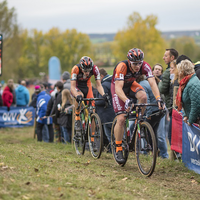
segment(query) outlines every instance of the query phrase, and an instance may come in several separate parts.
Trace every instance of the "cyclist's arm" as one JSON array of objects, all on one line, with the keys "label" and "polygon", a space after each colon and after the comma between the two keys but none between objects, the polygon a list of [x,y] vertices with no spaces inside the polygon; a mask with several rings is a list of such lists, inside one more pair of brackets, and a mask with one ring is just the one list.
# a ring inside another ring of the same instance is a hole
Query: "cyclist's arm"
[{"label": "cyclist's arm", "polygon": [[150,77],[152,78],[148,78],[148,81],[151,87],[153,93],[156,99],[159,97],[160,97],[160,93],[157,85],[154,77]]},{"label": "cyclist's arm", "polygon": [[128,99],[124,92],[122,88],[123,88],[124,82],[123,80],[118,80],[120,81],[116,80],[115,83],[115,92],[122,101],[124,102]]},{"label": "cyclist's arm", "polygon": [[76,80],[71,80],[71,92],[74,97],[78,97],[76,96],[79,95],[77,91],[76,90]]},{"label": "cyclist's arm", "polygon": [[103,88],[101,84],[101,81],[100,80],[96,80],[96,84],[98,92],[103,96],[105,93]]}]

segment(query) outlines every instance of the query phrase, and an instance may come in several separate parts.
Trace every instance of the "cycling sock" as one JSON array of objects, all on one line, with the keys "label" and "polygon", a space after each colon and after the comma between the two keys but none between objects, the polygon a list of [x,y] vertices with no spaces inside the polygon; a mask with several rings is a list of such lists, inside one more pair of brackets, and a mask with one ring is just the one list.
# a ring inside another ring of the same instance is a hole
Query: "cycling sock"
[{"label": "cycling sock", "polygon": [[91,142],[94,142],[94,138],[95,132],[92,132]]},{"label": "cycling sock", "polygon": [[76,111],[75,113],[76,117],[75,115],[75,120],[80,120],[80,111]]},{"label": "cycling sock", "polygon": [[116,154],[118,151],[122,151],[122,140],[120,141],[116,141]]}]

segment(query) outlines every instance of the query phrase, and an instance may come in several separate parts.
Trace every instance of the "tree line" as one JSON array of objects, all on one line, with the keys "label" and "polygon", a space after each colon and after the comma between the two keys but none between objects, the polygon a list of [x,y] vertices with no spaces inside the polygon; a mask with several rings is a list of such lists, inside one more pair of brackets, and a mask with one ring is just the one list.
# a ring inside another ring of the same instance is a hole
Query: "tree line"
[{"label": "tree line", "polygon": [[193,38],[188,37],[184,37],[168,40],[163,39],[160,32],[156,27],[158,19],[155,15],[150,15],[143,19],[139,13],[135,12],[128,17],[126,27],[117,33],[113,41],[93,44],[90,39],[89,35],[84,33],[79,32],[75,29],[69,30],[62,32],[57,28],[52,28],[46,33],[35,29],[33,30],[22,29],[17,23],[17,15],[14,8],[9,9],[6,0],[4,0],[0,5],[0,31],[3,35],[3,64],[2,75],[1,80],[5,80],[12,78],[16,81],[23,78],[30,78],[39,77],[39,72],[44,72],[48,75],[48,62],[51,56],[57,56],[60,60],[62,71],[70,71],[73,66],[79,62],[80,58],[84,55],[90,56],[93,59],[94,63],[100,67],[113,66],[113,67],[120,61],[126,59],[126,55],[129,49],[136,47],[142,49],[145,55],[145,60],[152,66],[157,63],[163,64],[166,68],[162,58],[166,48],[175,48],[180,54],[184,54],[191,58],[195,62],[200,60],[200,47],[195,42]]}]

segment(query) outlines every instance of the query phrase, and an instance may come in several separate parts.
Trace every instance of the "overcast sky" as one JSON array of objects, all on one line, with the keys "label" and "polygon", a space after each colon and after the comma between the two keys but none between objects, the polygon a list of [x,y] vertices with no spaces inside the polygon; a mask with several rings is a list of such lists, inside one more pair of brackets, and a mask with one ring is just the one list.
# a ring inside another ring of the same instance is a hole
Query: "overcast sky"
[{"label": "overcast sky", "polygon": [[200,0],[7,0],[9,8],[14,7],[16,10],[18,22],[23,29],[27,28],[29,30],[35,28],[44,32],[48,32],[51,28],[56,27],[63,31],[75,28],[78,32],[89,33],[114,33],[126,27],[128,16],[137,11],[142,17],[144,19],[148,15],[152,14],[158,16],[158,23],[156,28],[162,31],[196,30],[200,30]]}]

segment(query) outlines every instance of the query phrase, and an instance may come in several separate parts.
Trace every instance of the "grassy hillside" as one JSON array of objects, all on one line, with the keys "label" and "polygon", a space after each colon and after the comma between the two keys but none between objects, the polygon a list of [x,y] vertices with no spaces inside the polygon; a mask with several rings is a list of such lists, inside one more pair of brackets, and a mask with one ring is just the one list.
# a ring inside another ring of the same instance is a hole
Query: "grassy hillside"
[{"label": "grassy hillside", "polygon": [[115,163],[111,154],[103,152],[100,159],[94,160],[87,150],[84,156],[76,156],[72,145],[66,145],[58,143],[49,143],[37,142],[33,137],[33,127],[28,128],[8,129],[0,129],[0,199],[7,200],[29,199],[33,200],[76,199],[128,199],[126,200],[135,199],[199,199],[200,183],[200,175],[188,170],[182,163],[158,158],[155,171],[150,178],[146,178],[141,175],[138,170],[134,154],[130,153],[129,159],[124,167],[120,167]]}]

